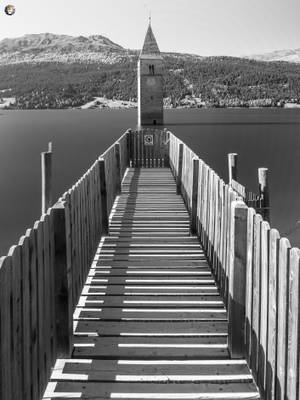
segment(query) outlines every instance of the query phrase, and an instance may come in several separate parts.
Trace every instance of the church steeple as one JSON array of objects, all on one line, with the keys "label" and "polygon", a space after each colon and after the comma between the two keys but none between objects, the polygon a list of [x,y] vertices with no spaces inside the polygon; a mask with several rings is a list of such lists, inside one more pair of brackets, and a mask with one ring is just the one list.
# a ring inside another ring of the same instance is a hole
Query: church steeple
[{"label": "church steeple", "polygon": [[160,51],[153,32],[152,30],[151,23],[151,16],[149,19],[149,24],[147,32],[145,38],[143,47],[141,51],[140,56],[156,55],[160,55]]},{"label": "church steeple", "polygon": [[138,126],[141,127],[145,125],[163,125],[163,58],[158,47],[151,25],[151,20],[150,18],[148,28],[138,62]]}]

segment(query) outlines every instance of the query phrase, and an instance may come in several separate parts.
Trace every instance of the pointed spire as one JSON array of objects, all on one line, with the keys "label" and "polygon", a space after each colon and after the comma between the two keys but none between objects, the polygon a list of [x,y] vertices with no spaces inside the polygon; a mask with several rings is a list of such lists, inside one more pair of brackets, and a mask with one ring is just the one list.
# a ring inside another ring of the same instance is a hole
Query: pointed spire
[{"label": "pointed spire", "polygon": [[160,55],[160,51],[158,46],[154,35],[152,30],[151,23],[151,16],[150,14],[149,20],[149,24],[144,43],[141,53],[141,55]]}]

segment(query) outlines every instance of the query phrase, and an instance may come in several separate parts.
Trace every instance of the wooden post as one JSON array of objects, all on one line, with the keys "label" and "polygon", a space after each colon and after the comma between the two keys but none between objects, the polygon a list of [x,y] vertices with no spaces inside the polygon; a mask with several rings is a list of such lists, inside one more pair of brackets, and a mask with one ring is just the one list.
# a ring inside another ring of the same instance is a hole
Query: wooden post
[{"label": "wooden post", "polygon": [[132,129],[127,129],[127,166],[129,167],[131,166],[132,152],[132,138]]},{"label": "wooden post", "polygon": [[64,203],[62,202],[58,202],[53,206],[52,211],[54,238],[54,291],[55,313],[55,327],[56,335],[57,357],[70,357],[72,347],[73,325],[72,294],[71,272],[68,268],[67,259],[66,228],[66,219]]},{"label": "wooden post", "polygon": [[181,189],[182,171],[183,153],[183,143],[181,143],[179,144],[178,155],[178,170],[176,178],[177,192],[177,194],[181,194]]},{"label": "wooden post", "polygon": [[109,219],[107,203],[107,191],[106,182],[105,165],[105,161],[103,158],[99,158],[100,178],[101,203],[101,218],[102,234],[107,235],[109,230]]},{"label": "wooden post", "polygon": [[262,211],[262,215],[263,219],[264,219],[270,223],[270,200],[269,193],[268,172],[268,168],[259,168],[258,171],[259,191],[259,195],[262,200],[261,203]]},{"label": "wooden post", "polygon": [[195,234],[197,230],[197,213],[198,195],[198,191],[199,171],[199,158],[197,157],[198,158],[193,158],[193,165],[192,178],[193,176],[192,183],[192,194],[191,215],[191,223],[190,228],[191,234]]},{"label": "wooden post", "polygon": [[247,251],[247,230],[248,208],[242,201],[233,201],[231,207],[231,217],[230,221],[231,227],[230,232],[230,239],[229,282],[229,294],[228,303],[229,325],[228,346],[231,357],[237,359],[244,358],[244,338],[245,314],[246,273]]},{"label": "wooden post", "polygon": [[48,145],[48,151],[46,152],[42,152],[41,155],[41,161],[42,181],[42,214],[45,214],[50,206],[52,205],[52,144],[51,141]]},{"label": "wooden post", "polygon": [[238,154],[236,153],[229,153],[228,156],[228,169],[229,181],[229,185],[231,185],[231,183],[232,179],[236,181],[237,181],[237,166]]},{"label": "wooden post", "polygon": [[119,142],[116,142],[115,144],[115,148],[116,166],[116,193],[118,196],[121,192],[122,177],[121,176],[121,167],[120,150],[120,146]]}]

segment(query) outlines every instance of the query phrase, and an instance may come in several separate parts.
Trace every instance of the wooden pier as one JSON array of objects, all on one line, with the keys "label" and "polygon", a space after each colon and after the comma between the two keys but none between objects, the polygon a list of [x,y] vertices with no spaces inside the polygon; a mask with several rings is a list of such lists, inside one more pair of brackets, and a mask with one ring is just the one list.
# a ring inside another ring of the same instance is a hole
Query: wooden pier
[{"label": "wooden pier", "polygon": [[280,236],[253,208],[249,208],[231,184],[227,184],[187,146],[169,131],[128,131],[95,162],[82,178],[52,206],[0,262],[1,310],[1,400],[20,399],[174,399],[231,400],[238,399],[299,400],[299,338],[300,250],[291,247],[287,239]]}]

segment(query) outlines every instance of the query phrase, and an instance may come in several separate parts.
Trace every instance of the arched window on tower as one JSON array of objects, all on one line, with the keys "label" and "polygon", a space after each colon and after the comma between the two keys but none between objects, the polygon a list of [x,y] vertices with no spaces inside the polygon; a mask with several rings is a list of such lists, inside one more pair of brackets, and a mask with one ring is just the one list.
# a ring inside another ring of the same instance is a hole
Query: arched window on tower
[{"label": "arched window on tower", "polygon": [[154,73],[154,65],[149,65],[149,74],[154,75],[155,71]]}]

